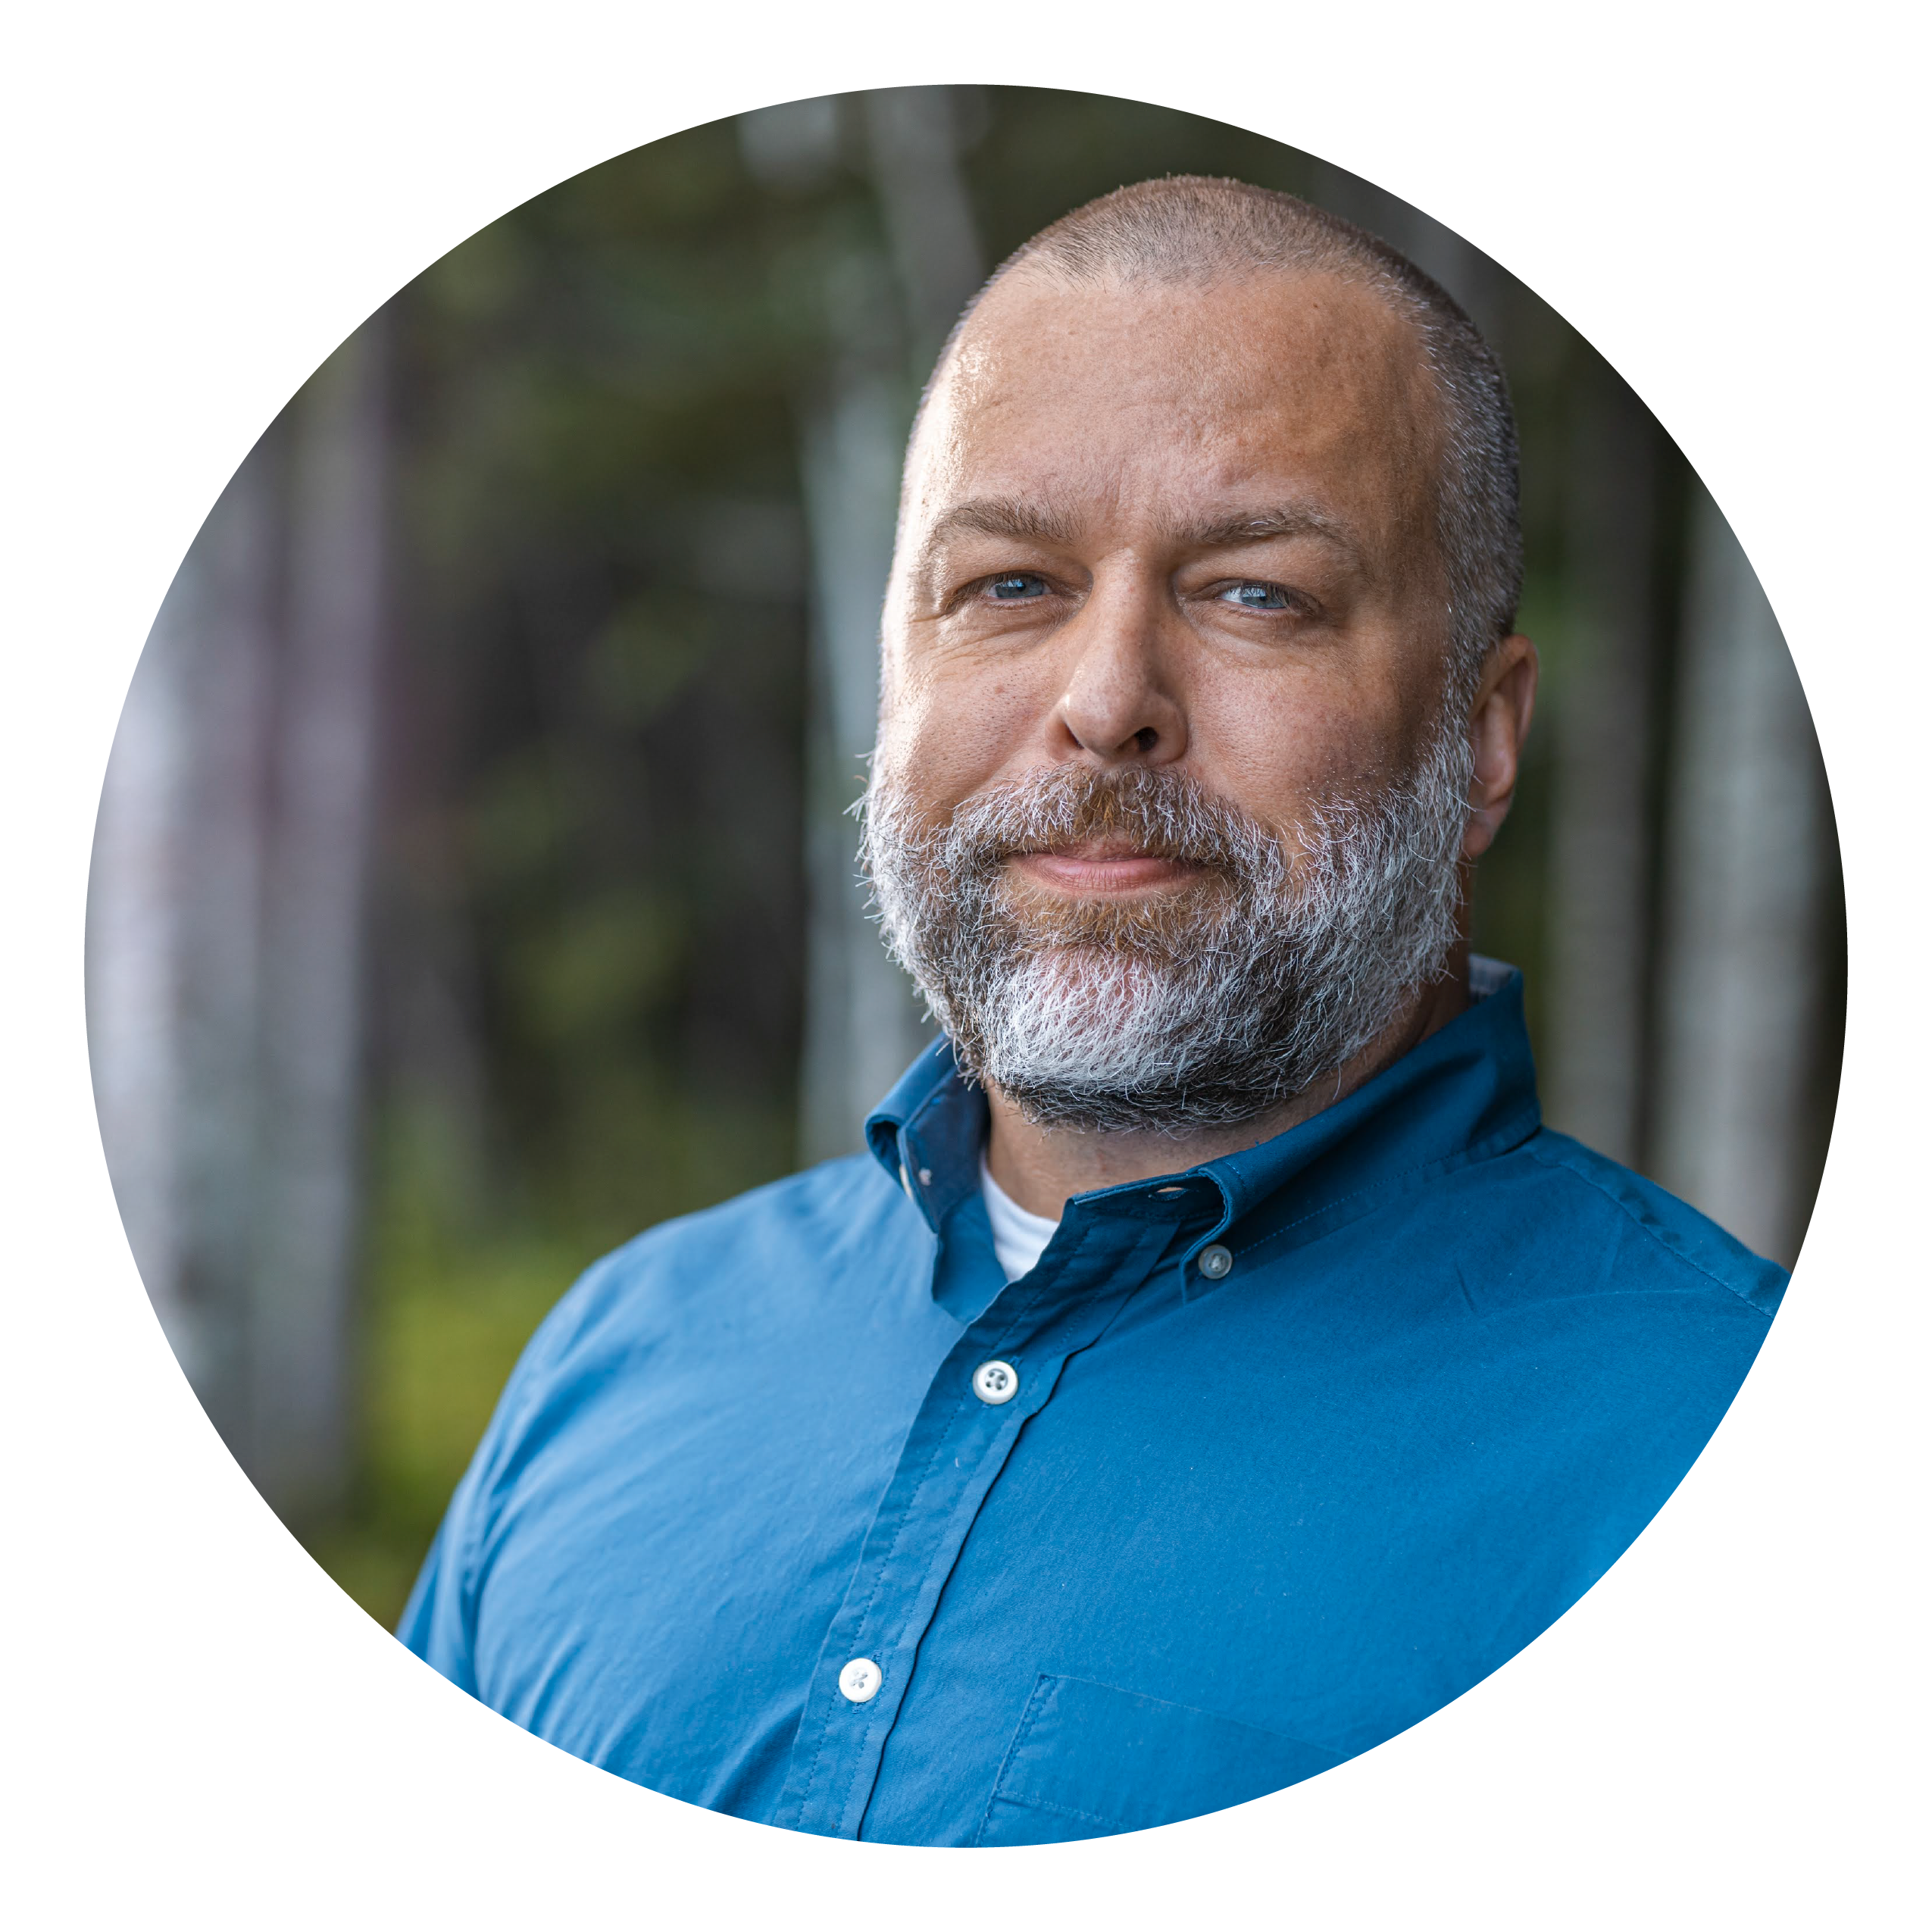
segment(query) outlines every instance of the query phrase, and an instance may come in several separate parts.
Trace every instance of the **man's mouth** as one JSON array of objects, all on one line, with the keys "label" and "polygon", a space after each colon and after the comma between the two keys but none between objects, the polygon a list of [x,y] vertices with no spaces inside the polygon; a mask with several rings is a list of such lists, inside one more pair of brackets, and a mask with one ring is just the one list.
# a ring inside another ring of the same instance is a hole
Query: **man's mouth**
[{"label": "man's mouth", "polygon": [[1150,853],[1132,842],[1116,839],[1097,838],[1063,847],[1018,853],[1007,862],[1027,883],[1052,892],[1075,896],[1135,895],[1183,886],[1198,877],[1203,868],[1193,861]]}]

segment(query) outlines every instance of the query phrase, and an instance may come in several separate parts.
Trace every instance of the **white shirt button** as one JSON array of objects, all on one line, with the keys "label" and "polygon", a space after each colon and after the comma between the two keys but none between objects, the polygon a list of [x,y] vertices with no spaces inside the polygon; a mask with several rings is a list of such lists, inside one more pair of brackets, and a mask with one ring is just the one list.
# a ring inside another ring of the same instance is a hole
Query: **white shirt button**
[{"label": "white shirt button", "polygon": [[878,1665],[869,1658],[853,1658],[845,1665],[839,1675],[839,1687],[844,1697],[856,1705],[868,1702],[876,1695],[882,1683],[882,1673]]},{"label": "white shirt button", "polygon": [[1217,1243],[1210,1245],[1202,1250],[1196,1261],[1198,1271],[1203,1278],[1212,1281],[1220,1280],[1229,1274],[1233,1265],[1233,1257],[1228,1248]]},{"label": "white shirt button", "polygon": [[1016,1370],[1009,1363],[996,1360],[982,1364],[974,1373],[971,1386],[978,1399],[988,1405],[1000,1405],[1012,1399],[1018,1392],[1019,1380]]}]

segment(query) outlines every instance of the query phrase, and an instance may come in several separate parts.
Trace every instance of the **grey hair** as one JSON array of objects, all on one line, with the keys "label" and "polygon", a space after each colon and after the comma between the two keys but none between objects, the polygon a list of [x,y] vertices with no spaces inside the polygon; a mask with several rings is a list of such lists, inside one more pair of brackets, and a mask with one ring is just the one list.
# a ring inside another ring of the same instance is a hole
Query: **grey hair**
[{"label": "grey hair", "polygon": [[[1297,840],[1285,840],[1191,777],[1167,768],[1048,766],[974,796],[941,823],[927,821],[899,774],[876,771],[864,804],[862,860],[889,950],[914,980],[968,1076],[1000,1090],[1038,1124],[1174,1134],[1254,1119],[1339,1070],[1393,1024],[1418,989],[1440,977],[1457,934],[1472,749],[1457,719],[1440,713],[1413,771],[1374,795],[1319,799]],[[1029,909],[1014,900],[1003,862],[1011,853],[1086,835],[1099,824],[1130,833],[1144,849],[1203,861],[1219,876],[1222,889],[1165,904]]]},{"label": "grey hair", "polygon": [[1177,175],[1125,186],[1070,211],[1023,245],[998,268],[954,327],[921,402],[921,414],[967,324],[987,292],[1018,269],[1043,273],[1073,287],[1143,281],[1205,286],[1263,273],[1329,274],[1375,291],[1415,327],[1442,407],[1446,449],[1436,496],[1436,533],[1448,581],[1450,692],[1465,702],[1472,696],[1491,649],[1514,628],[1523,574],[1517,433],[1505,380],[1498,359],[1464,311],[1437,283],[1379,237],[1299,198],[1232,180]]}]

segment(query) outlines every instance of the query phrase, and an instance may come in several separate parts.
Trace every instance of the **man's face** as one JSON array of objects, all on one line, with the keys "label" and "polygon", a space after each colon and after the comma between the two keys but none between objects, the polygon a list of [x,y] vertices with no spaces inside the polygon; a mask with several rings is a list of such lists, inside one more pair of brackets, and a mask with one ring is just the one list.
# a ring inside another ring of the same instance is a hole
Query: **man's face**
[{"label": "man's face", "polygon": [[[1168,769],[1295,843],[1316,799],[1372,789],[1410,768],[1440,705],[1448,598],[1433,535],[1438,411],[1413,330],[1375,295],[1331,277],[1269,277],[1202,289],[1157,286],[1064,292],[1021,273],[1004,281],[980,307],[931,404],[913,458],[886,627],[880,765],[937,817],[986,787],[1061,763]],[[1009,863],[1031,896],[1146,896],[1185,886],[1185,868],[1127,855],[1021,855]]]},{"label": "man's face", "polygon": [[914,451],[887,618],[882,733],[867,811],[867,859],[889,941],[925,990],[966,1067],[1042,1121],[1162,1131],[1252,1119],[1335,1069],[1389,1025],[1453,943],[1471,773],[1468,740],[1443,711],[1446,596],[1433,535],[1437,432],[1432,391],[1408,328],[1374,299],[1328,278],[1068,295],[1016,277],[983,303],[933,400]]}]

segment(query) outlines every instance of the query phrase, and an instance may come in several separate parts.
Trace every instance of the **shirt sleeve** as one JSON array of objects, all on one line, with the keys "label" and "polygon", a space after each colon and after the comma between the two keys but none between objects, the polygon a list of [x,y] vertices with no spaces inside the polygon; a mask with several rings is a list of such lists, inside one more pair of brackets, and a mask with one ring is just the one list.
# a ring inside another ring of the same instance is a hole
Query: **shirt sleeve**
[{"label": "shirt sleeve", "polygon": [[395,1633],[405,1646],[465,1691],[477,1695],[474,1662],[474,1628],[465,1554],[477,1481],[488,1436],[455,1492],[411,1593]]},{"label": "shirt sleeve", "polygon": [[520,1430],[530,1390],[540,1383],[546,1336],[541,1328],[511,1373],[488,1426],[451,1500],[399,1621],[396,1633],[405,1646],[471,1695],[480,1695],[474,1661],[476,1555],[495,1508],[499,1480]]},{"label": "shirt sleeve", "polygon": [[508,1380],[492,1417],[455,1493],[397,1626],[396,1634],[405,1646],[463,1690],[480,1697],[475,1658],[477,1554],[484,1544],[506,1473],[517,1467],[516,1449],[530,1418],[554,1386],[562,1361],[593,1311],[624,1249],[590,1268],[539,1325]]}]

